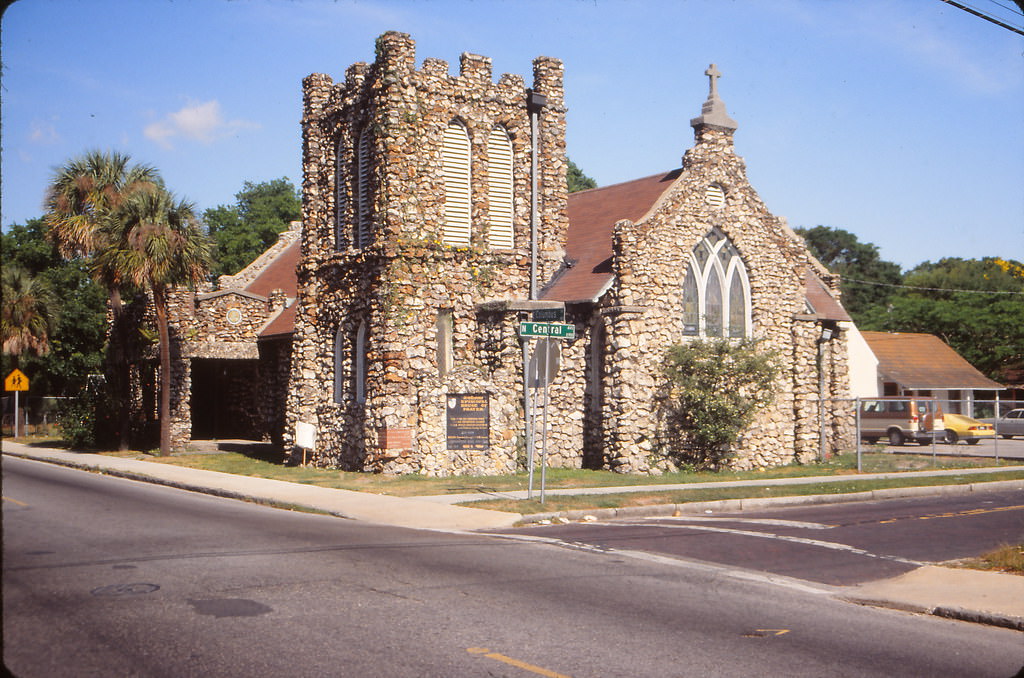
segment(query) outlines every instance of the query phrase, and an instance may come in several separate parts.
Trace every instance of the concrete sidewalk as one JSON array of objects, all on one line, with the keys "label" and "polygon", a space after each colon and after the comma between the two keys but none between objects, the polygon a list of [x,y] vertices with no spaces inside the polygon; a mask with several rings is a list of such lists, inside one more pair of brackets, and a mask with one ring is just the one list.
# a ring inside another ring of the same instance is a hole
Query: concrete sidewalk
[{"label": "concrete sidewalk", "polygon": [[[272,505],[318,511],[345,518],[411,528],[450,530],[471,530],[508,528],[525,518],[519,514],[456,506],[449,500],[466,501],[485,498],[526,496],[524,492],[403,498],[236,475],[144,461],[32,446],[3,440],[3,454],[56,464],[214,495]],[[838,596],[858,603],[875,605],[978,622],[1024,631],[1024,576],[927,566],[895,578],[844,589]],[[925,494],[977,492],[999,488],[1024,491],[1024,480],[884,490],[848,494],[719,501],[674,505],[633,507],[526,516],[525,520],[538,520],[546,517],[579,518],[586,514],[602,518],[713,510],[724,511],[764,509],[788,505],[802,505]],[[671,485],[548,490],[547,494],[586,494],[760,485],[780,485],[819,482],[842,482],[843,477],[824,477]],[[984,474],[984,469],[863,475],[856,478]]]},{"label": "concrete sidewalk", "polygon": [[412,528],[469,530],[512,526],[522,518],[520,514],[447,505],[410,498],[395,497],[244,476],[146,461],[32,446],[3,440],[3,454],[53,463],[86,470],[208,494],[282,507],[297,507],[350,519]]}]

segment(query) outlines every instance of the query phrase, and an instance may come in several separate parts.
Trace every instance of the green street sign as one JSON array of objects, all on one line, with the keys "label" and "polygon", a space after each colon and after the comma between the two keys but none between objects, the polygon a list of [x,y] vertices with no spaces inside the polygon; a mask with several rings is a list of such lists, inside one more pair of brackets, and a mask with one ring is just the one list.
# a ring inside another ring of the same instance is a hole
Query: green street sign
[{"label": "green street sign", "polygon": [[527,322],[520,322],[520,336],[527,337],[546,337],[566,339],[575,339],[575,326],[571,324],[559,323]]},{"label": "green street sign", "polygon": [[531,320],[535,322],[545,322],[564,323],[565,319],[565,309],[564,308],[553,308],[537,309],[532,312]]}]

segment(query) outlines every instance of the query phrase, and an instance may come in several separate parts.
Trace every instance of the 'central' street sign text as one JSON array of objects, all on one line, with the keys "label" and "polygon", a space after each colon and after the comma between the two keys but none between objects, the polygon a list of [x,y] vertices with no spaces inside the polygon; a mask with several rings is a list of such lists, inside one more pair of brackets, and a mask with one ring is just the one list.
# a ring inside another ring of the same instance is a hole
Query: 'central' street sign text
[{"label": "'central' street sign text", "polygon": [[529,322],[522,322],[520,325],[520,336],[527,337],[546,337],[568,339],[575,339],[575,326],[571,324],[559,323]]}]

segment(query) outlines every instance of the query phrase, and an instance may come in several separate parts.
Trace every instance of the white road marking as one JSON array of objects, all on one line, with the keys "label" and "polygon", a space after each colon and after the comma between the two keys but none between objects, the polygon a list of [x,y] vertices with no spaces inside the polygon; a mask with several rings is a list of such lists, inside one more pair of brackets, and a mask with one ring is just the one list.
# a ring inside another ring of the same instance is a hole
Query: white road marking
[{"label": "white road marking", "polygon": [[[764,519],[696,516],[650,516],[639,519],[643,521],[669,521],[686,523],[691,522],[722,522],[765,525],[781,527],[790,527],[806,529],[817,529],[821,530],[832,529],[837,526],[818,523],[777,519]],[[617,521],[613,524],[642,524],[637,521]]]}]

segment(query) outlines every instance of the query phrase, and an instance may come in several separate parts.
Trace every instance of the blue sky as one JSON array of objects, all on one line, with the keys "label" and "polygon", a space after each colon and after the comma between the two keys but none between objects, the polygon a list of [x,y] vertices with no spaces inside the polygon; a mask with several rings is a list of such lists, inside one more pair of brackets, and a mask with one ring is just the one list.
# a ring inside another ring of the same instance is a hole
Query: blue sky
[{"label": "blue sky", "polygon": [[[736,149],[746,162],[751,183],[771,210],[795,227],[822,224],[847,229],[905,268],[947,256],[974,258],[997,255],[1024,261],[1024,38],[937,0],[369,0],[328,2],[315,0],[16,0],[2,17],[2,226],[41,216],[45,185],[56,167],[89,148],[118,150],[160,169],[170,188],[202,209],[232,202],[245,180],[263,181],[285,176],[300,185],[301,78],[315,71],[342,80],[348,64],[373,60],[374,38],[388,30],[406,31],[417,41],[417,63],[428,57],[447,59],[455,72],[462,51],[491,56],[495,73],[512,72],[531,79],[532,59],[541,54],[565,61],[569,156],[602,186],[673,169],[693,140],[688,120],[698,115],[708,87],[703,71],[714,61],[723,74],[718,90],[737,123]],[[990,0],[973,0],[974,5],[1020,27],[1024,18]]]}]

